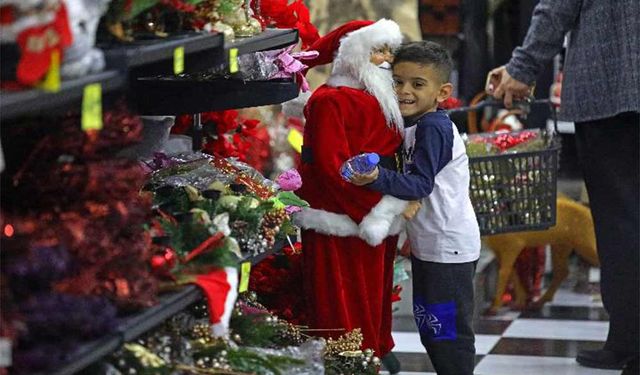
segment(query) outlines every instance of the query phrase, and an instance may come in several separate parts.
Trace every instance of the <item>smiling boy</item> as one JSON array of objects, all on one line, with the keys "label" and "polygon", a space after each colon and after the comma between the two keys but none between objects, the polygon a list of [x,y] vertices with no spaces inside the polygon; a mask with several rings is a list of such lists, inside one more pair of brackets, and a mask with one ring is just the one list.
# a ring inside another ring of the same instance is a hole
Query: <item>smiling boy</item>
[{"label": "smiling boy", "polygon": [[451,96],[452,85],[448,80],[453,65],[446,51],[436,43],[421,41],[402,45],[396,52],[393,64],[393,75],[401,113],[405,122],[405,132],[403,152],[404,172],[399,173],[379,167],[368,175],[356,175],[350,182],[405,200],[421,200],[421,208],[407,224],[407,232],[412,251],[413,293],[414,315],[422,341],[438,374],[465,375],[473,373],[475,353],[472,319],[474,306],[473,279],[480,248],[480,233],[469,196],[469,173],[466,149],[455,125],[438,105]]}]

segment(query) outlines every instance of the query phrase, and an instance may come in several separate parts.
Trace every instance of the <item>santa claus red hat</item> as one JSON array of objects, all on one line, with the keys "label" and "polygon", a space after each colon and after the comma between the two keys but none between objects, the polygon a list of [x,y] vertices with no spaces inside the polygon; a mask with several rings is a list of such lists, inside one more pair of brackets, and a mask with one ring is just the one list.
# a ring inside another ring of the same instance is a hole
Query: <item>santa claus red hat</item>
[{"label": "santa claus red hat", "polygon": [[305,64],[311,68],[315,66],[322,65],[333,62],[335,58],[340,57],[341,59],[364,58],[368,59],[369,53],[373,48],[380,47],[386,44],[393,48],[399,46],[402,41],[402,36],[399,26],[392,20],[382,19],[376,22],[368,20],[358,20],[350,21],[332,31],[314,42],[308,49],[318,51],[319,55],[315,59],[306,61]]}]

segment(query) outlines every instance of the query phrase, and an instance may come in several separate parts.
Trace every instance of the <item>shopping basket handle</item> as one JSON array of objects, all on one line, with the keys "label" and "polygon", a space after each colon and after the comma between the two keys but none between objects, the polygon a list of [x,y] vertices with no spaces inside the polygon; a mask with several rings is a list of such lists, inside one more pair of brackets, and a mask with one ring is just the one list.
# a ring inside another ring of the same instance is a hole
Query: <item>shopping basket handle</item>
[{"label": "shopping basket handle", "polygon": [[[505,108],[502,100],[499,100],[492,97],[488,97],[485,99],[480,101],[474,105],[462,107],[454,108],[446,111],[450,114],[462,112],[475,111],[488,107]],[[532,97],[527,98],[522,100],[518,100],[514,101],[511,109],[518,109],[522,111],[525,116],[529,113],[532,105],[547,104],[549,103],[549,99],[536,99]]]}]

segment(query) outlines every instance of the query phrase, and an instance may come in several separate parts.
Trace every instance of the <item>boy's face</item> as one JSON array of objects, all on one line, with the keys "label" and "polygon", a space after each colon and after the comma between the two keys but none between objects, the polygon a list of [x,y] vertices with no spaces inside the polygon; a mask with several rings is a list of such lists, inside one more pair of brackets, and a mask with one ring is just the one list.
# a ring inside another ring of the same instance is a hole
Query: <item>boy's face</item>
[{"label": "boy's face", "polygon": [[437,70],[431,65],[427,65],[411,62],[401,62],[393,65],[393,75],[396,93],[399,101],[400,110],[403,117],[411,117],[429,112],[434,112],[437,108],[439,103],[445,100],[451,95],[452,85],[447,82],[442,82]]}]

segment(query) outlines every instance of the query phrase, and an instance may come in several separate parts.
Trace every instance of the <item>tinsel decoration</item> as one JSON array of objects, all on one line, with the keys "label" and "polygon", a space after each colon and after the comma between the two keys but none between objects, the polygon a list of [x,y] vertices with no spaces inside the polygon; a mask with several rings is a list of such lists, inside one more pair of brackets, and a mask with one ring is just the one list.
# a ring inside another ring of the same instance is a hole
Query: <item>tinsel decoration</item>
[{"label": "tinsel decoration", "polygon": [[13,179],[15,191],[11,191],[15,211],[32,211],[34,215],[15,218],[16,234],[29,237],[34,243],[46,243],[66,248],[72,258],[75,271],[53,285],[55,291],[79,295],[101,295],[109,298],[126,310],[154,304],[157,286],[148,264],[152,254],[150,237],[143,227],[151,217],[151,199],[149,195],[138,193],[146,178],[136,162],[109,158],[119,149],[139,140],[142,124],[140,119],[130,114],[121,102],[113,111],[106,111],[103,115],[104,129],[98,132],[81,131],[80,118],[74,115],[68,116],[62,121],[62,130],[46,135],[34,149]]},{"label": "tinsel decoration", "polygon": [[12,338],[13,344],[13,360],[12,373],[20,374],[46,370],[60,365],[81,342],[112,332],[116,326],[116,309],[111,301],[103,297],[87,296],[80,296],[58,293],[53,290],[54,284],[75,273],[77,269],[76,260],[58,238],[58,227],[50,222],[43,221],[36,218],[30,218],[2,215],[2,227],[0,272],[3,279],[0,285],[2,296],[1,316],[3,336]]}]

